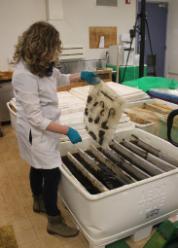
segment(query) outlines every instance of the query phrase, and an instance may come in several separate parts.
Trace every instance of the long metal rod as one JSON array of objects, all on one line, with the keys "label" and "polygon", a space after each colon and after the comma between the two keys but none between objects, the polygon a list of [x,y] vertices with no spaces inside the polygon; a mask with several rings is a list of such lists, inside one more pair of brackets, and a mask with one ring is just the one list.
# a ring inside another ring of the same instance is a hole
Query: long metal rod
[{"label": "long metal rod", "polygon": [[132,179],[129,175],[125,173],[110,160],[101,152],[96,148],[94,147],[96,146],[91,145],[90,148],[90,150],[98,160],[102,163],[103,163],[117,175],[119,180],[121,180],[123,184],[127,184],[135,182],[136,181]]},{"label": "long metal rod", "polygon": [[140,156],[148,161],[152,163],[161,169],[165,171],[169,171],[177,168],[175,166],[152,154],[148,152],[147,152],[141,148],[130,142],[131,141],[124,140],[121,144],[127,148]]},{"label": "long metal rod", "polygon": [[148,174],[153,176],[156,175],[163,173],[164,171],[154,165],[146,160],[142,158],[136,154],[132,152],[128,149],[126,148],[122,145],[115,141],[113,141],[111,147],[112,148],[113,148],[122,155],[127,158],[132,162],[134,163],[142,169],[148,173]]},{"label": "long metal rod", "polygon": [[[117,176],[111,169],[107,164],[107,166],[103,163],[100,162],[95,156],[91,150],[92,149],[88,150],[88,152],[84,152],[82,149],[78,149],[79,154],[83,161],[88,164],[89,167],[92,168],[92,172],[87,166],[87,169],[104,185],[109,189],[111,189],[119,187],[124,185],[127,184],[122,178],[118,177]],[[87,153],[89,152],[89,154]],[[109,172],[108,170],[109,168]],[[82,164],[82,161],[81,162]]]},{"label": "long metal rod", "polygon": [[99,181],[99,180],[84,167],[72,154],[68,152],[67,155],[67,156],[69,159],[77,168],[92,184],[93,182],[93,185],[101,192],[105,192],[109,190]]},{"label": "long metal rod", "polygon": [[162,150],[157,150],[159,149],[155,148],[149,144],[148,144],[140,138],[136,137],[138,136],[133,135],[131,136],[135,139],[130,142],[132,142],[138,146],[142,148],[152,154],[155,155],[155,156],[160,158],[177,167],[178,167],[178,163],[176,162],[174,158],[169,157],[165,154],[160,151]]},{"label": "long metal rod", "polygon": [[137,180],[142,180],[150,177],[150,175],[145,172],[132,163],[131,163],[126,159],[114,151],[115,150],[109,149],[102,149],[102,151],[105,155],[106,156],[110,159],[119,167],[120,167],[130,175],[136,179]]},{"label": "long metal rod", "polygon": [[134,135],[131,136],[135,139],[132,141],[132,142],[148,152],[152,153],[153,154],[158,157],[159,157],[159,155],[161,151],[146,143],[146,142]]}]

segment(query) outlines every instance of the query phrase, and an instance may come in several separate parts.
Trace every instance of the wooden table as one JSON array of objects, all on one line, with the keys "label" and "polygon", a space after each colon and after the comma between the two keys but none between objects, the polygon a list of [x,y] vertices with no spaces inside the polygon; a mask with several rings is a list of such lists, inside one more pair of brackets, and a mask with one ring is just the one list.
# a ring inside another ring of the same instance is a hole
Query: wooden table
[{"label": "wooden table", "polygon": [[76,82],[69,83],[71,84],[67,86],[62,86],[58,88],[58,91],[67,91],[71,89],[71,88],[84,86],[87,85],[85,81],[80,81]]},{"label": "wooden table", "polygon": [[[112,81],[112,70],[104,69],[100,69],[102,70],[97,70],[95,71],[98,76],[105,82],[108,82]],[[84,86],[88,85],[85,81],[81,80],[79,81],[70,83],[70,85],[66,86],[59,87],[58,90],[59,91],[66,91],[71,89],[71,88]]]},{"label": "wooden table", "polygon": [[[12,77],[12,72],[10,71],[0,71],[0,83],[8,82],[11,81]],[[0,137],[3,137],[3,133],[1,123],[1,117],[0,119]]]},{"label": "wooden table", "polygon": [[96,73],[104,82],[108,82],[112,81],[112,70],[110,69],[98,69],[97,68]]}]

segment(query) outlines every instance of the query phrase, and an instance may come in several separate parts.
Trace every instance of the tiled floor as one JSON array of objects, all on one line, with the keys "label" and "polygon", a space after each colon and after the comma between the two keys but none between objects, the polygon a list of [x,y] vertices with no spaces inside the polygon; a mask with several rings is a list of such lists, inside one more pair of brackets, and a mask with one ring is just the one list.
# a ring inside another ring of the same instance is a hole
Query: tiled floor
[{"label": "tiled floor", "polygon": [[[46,231],[47,220],[45,215],[41,215],[33,213],[32,208],[32,199],[29,185],[28,176],[29,167],[25,162],[20,159],[17,145],[15,135],[13,131],[10,126],[3,126],[4,137],[0,138],[0,226],[9,224],[13,225],[17,241],[20,248],[67,248],[88,248],[88,243],[81,232],[80,232],[79,236],[75,238],[67,239],[49,235]],[[63,206],[62,208],[65,219],[72,224],[72,220],[67,210]],[[130,244],[132,248],[142,248],[144,242],[133,244],[130,240]]]}]

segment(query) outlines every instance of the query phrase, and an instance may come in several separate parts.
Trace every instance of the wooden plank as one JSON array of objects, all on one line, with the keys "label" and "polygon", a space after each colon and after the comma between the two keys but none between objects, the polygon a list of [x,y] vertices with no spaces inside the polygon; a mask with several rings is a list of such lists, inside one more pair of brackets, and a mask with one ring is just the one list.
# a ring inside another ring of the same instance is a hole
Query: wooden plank
[{"label": "wooden plank", "polygon": [[117,43],[117,27],[111,26],[107,26],[109,27],[89,27],[89,47],[92,48],[99,48],[99,45],[100,39],[103,35],[104,37],[104,48],[108,48],[111,45],[116,45]]},{"label": "wooden plank", "polygon": [[0,80],[7,80],[11,81],[13,72],[11,71],[0,71]]},{"label": "wooden plank", "polygon": [[102,70],[96,70],[96,73],[103,81],[108,82],[112,81],[112,70],[100,69]]}]

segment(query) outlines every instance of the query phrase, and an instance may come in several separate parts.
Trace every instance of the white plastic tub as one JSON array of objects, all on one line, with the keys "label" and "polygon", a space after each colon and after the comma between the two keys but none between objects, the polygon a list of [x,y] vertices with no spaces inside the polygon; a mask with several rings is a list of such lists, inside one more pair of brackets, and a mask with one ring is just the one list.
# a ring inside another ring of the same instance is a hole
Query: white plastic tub
[{"label": "white plastic tub", "polygon": [[[62,174],[62,178],[59,191],[60,195],[71,212],[89,242],[91,248],[102,247],[119,239],[132,235],[136,235],[141,231],[146,230],[151,230],[150,227],[174,214],[178,212],[178,199],[177,195],[178,181],[178,169],[173,170],[132,184],[123,186],[119,188],[110,191],[95,195],[88,193],[85,189],[66,168],[63,164],[61,168]],[[178,149],[172,145],[165,141],[144,131],[135,128],[135,129],[124,131],[116,135],[121,139],[128,137],[132,134],[134,134],[141,138],[149,144],[159,149],[167,156],[173,159],[178,165]],[[67,151],[75,152],[76,147],[67,143],[61,145],[61,151],[64,156]],[[84,149],[86,149],[91,141],[85,140],[80,146]]]}]

